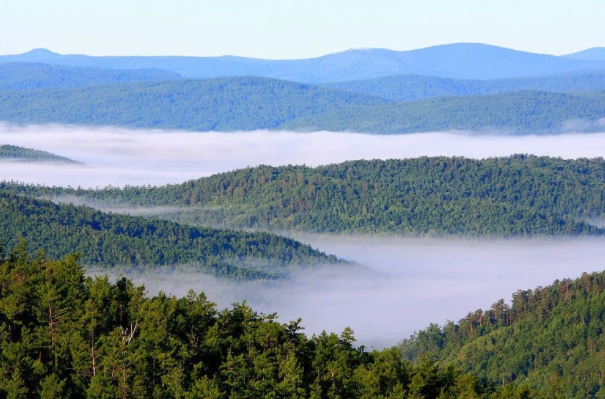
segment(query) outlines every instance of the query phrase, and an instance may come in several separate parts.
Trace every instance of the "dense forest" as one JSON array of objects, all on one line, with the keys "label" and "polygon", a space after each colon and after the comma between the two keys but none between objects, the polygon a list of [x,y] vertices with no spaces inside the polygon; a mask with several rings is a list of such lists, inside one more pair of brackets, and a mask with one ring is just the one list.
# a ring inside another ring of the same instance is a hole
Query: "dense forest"
[{"label": "dense forest", "polygon": [[603,333],[605,325],[605,272],[590,274],[584,273],[580,278],[573,280],[567,279],[555,281],[551,286],[518,291],[512,295],[512,306],[501,299],[488,309],[473,311],[456,323],[450,322],[444,326],[432,325],[402,342],[401,347],[405,358],[419,362],[427,357],[442,362],[452,362],[464,372],[471,372],[480,377],[506,384],[511,381],[527,383],[534,388],[539,389],[548,386],[555,387],[562,398],[605,398],[605,391],[602,387],[605,370],[605,337]]},{"label": "dense forest", "polygon": [[0,161],[5,160],[14,160],[36,162],[49,162],[68,163],[72,164],[80,162],[61,156],[44,151],[27,148],[11,145],[0,145]]},{"label": "dense forest", "polygon": [[439,97],[417,101],[400,103],[379,97],[342,90],[258,77],[234,77],[199,80],[177,80],[120,84],[75,88],[51,88],[35,90],[0,90],[0,121],[24,125],[53,123],[92,126],[117,126],[131,128],[173,129],[197,131],[246,131],[262,129],[307,131],[314,130],[349,131],[379,134],[394,134],[431,131],[496,129],[509,133],[552,133],[570,131],[593,131],[603,128],[599,121],[605,116],[605,92],[575,94],[551,93],[540,91],[518,91],[500,94]]},{"label": "dense forest", "polygon": [[238,228],[259,228],[269,230],[293,230],[327,233],[392,233],[404,235],[438,235],[505,236],[600,234],[604,231],[585,222],[605,215],[605,161],[601,159],[566,160],[558,158],[518,155],[509,157],[476,160],[459,157],[443,157],[390,160],[354,161],[312,168],[303,166],[261,167],[243,169],[164,187],[133,187],[93,190],[54,188],[5,182],[0,185],[0,190],[26,195],[48,198],[79,196],[105,204],[120,206],[169,206],[164,213],[157,216],[192,224]]},{"label": "dense forest", "polygon": [[565,92],[569,93],[596,92],[602,91],[605,86],[605,71],[597,71],[539,77],[484,80],[449,79],[429,76],[413,75],[399,75],[363,80],[329,83],[322,86],[376,96],[396,101],[414,101],[434,97],[472,95],[483,95],[528,90],[533,90],[549,92]]},{"label": "dense forest", "polygon": [[9,252],[0,251],[0,398],[7,398],[265,398],[492,398],[556,398],[557,384],[541,390],[541,394],[523,385],[507,384],[503,387],[473,374],[462,373],[454,366],[424,360],[415,365],[403,359],[398,348],[368,352],[362,347],[355,347],[354,331],[347,327],[340,335],[325,332],[313,337],[304,336],[301,320],[280,324],[276,314],[259,314],[245,304],[234,304],[231,309],[219,310],[205,295],[192,292],[182,298],[161,294],[151,298],[144,295],[144,288],[136,286],[125,277],[111,283],[106,277],[87,278],[73,255],[57,261],[50,261],[41,255],[32,258],[22,244]]},{"label": "dense forest", "polygon": [[2,225],[0,232],[0,242],[4,242],[8,249],[18,246],[21,238],[26,239],[33,249],[41,249],[51,258],[56,259],[73,252],[79,253],[81,262],[88,267],[103,268],[134,268],[144,271],[152,271],[161,266],[169,269],[178,268],[203,272],[225,277],[250,279],[265,278],[269,279],[286,277],[291,270],[298,267],[339,264],[353,266],[327,255],[297,241],[263,232],[247,232],[183,226],[173,222],[100,212],[88,207],[53,203],[0,192],[0,218]]}]

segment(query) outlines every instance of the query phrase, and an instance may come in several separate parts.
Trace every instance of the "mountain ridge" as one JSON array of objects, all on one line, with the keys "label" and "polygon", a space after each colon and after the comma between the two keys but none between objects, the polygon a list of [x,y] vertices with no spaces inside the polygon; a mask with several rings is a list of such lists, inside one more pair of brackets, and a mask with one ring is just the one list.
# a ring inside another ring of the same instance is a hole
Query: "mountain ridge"
[{"label": "mountain ridge", "polygon": [[354,49],[313,58],[294,60],[268,60],[235,56],[203,57],[173,56],[90,56],[77,54],[61,55],[45,49],[38,49],[22,54],[0,56],[0,62],[19,61],[40,62],[58,65],[100,67],[112,69],[131,69],[152,68],[168,70],[189,78],[204,78],[249,75],[291,80],[307,83],[321,83],[362,79],[408,73],[451,78],[482,79],[539,76],[585,70],[605,68],[605,60],[587,60],[518,51],[501,47],[477,43],[453,43],[406,51],[399,51],[384,49]]}]

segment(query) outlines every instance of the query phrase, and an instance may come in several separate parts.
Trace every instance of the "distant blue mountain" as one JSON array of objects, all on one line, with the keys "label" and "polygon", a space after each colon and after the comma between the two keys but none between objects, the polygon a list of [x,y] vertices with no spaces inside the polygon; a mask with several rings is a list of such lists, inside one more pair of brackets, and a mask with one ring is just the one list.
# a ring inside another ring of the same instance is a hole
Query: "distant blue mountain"
[{"label": "distant blue mountain", "polygon": [[174,72],[152,69],[120,70],[97,68],[40,64],[42,63],[11,62],[0,64],[0,90],[27,90],[47,88],[72,87],[84,87],[111,84],[170,80],[179,79],[180,75]]},{"label": "distant blue mountain", "polygon": [[605,47],[598,47],[596,48],[592,48],[582,51],[564,56],[564,58],[571,59],[579,60],[600,61],[605,61]]},{"label": "distant blue mountain", "polygon": [[487,80],[472,80],[454,79],[417,75],[400,75],[361,80],[338,82],[322,84],[322,86],[375,96],[400,102],[414,101],[432,97],[494,94],[527,90],[534,90],[555,93],[586,93],[603,91],[605,87],[605,70],[590,72],[581,72],[539,77],[514,78]]},{"label": "distant blue mountain", "polygon": [[317,58],[297,60],[267,60],[228,56],[217,57],[145,56],[123,56],[97,57],[82,55],[61,55],[40,48],[20,55],[0,56],[0,62],[35,62],[56,65],[118,69],[157,69],[175,72],[187,78],[204,78],[238,76],[256,76],[282,79],[307,83],[322,83],[366,79],[393,75],[410,74],[462,79],[490,79],[543,76],[600,69],[605,69],[605,59],[587,60],[523,52],[484,44],[460,43],[401,52],[383,49],[353,50],[331,54]]}]

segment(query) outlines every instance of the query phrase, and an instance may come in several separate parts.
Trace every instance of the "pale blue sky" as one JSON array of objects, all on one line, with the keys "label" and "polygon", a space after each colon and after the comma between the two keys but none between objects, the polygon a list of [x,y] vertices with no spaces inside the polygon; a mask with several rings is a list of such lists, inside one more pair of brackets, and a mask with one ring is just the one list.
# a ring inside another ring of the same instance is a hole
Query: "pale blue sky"
[{"label": "pale blue sky", "polygon": [[509,0],[505,1],[473,0],[372,0],[224,0],[220,1],[192,0],[115,0],[93,1],[71,0],[0,0],[0,54],[15,54],[42,47],[61,53],[81,53],[95,55],[179,55],[212,56],[225,54],[277,59],[314,57],[351,48],[376,47],[405,50],[456,42],[479,42],[528,51],[559,55],[605,45],[605,0]]}]

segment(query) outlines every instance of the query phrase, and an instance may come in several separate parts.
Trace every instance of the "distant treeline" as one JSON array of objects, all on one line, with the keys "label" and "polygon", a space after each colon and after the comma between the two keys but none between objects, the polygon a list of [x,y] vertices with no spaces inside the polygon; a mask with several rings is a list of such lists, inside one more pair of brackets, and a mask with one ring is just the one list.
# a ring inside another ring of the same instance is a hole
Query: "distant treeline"
[{"label": "distant treeline", "polygon": [[236,228],[256,228],[275,231],[286,230],[326,233],[390,233],[415,236],[458,235],[469,236],[602,235],[605,231],[589,224],[587,220],[605,215],[605,160],[599,159],[566,160],[558,158],[517,155],[508,157],[476,160],[459,157],[427,157],[399,160],[353,161],[314,168],[295,166],[248,168],[163,187],[132,187],[95,190],[54,188],[5,182],[0,185],[0,190],[26,195],[48,198],[67,196],[79,196],[118,206],[175,206],[158,216],[190,224]]},{"label": "distant treeline", "polygon": [[152,271],[162,266],[169,269],[180,268],[232,278],[250,279],[287,277],[294,267],[342,264],[346,263],[294,240],[262,232],[246,232],[184,226],[169,221],[100,212],[88,207],[53,203],[0,192],[0,218],[2,225],[0,232],[0,241],[9,249],[18,246],[20,238],[25,238],[33,249],[42,250],[53,260],[71,253],[79,253],[81,262],[86,266],[98,268],[135,268],[145,271]]},{"label": "distant treeline", "polygon": [[117,126],[131,128],[175,129],[197,131],[227,131],[267,129],[352,131],[380,134],[394,134],[429,131],[497,129],[507,133],[550,133],[568,131],[595,131],[603,128],[599,120],[605,117],[605,91],[579,94],[551,93],[540,91],[519,91],[481,96],[438,97],[414,102],[399,103],[385,98],[331,88],[313,86],[274,79],[251,77],[235,77],[200,80],[177,80],[158,82],[146,82],[77,88],[54,88],[35,90],[16,90],[0,91],[0,121],[26,125],[52,123],[94,126]]},{"label": "distant treeline", "polygon": [[603,377],[605,373],[605,311],[605,272],[585,274],[575,280],[563,279],[546,288],[538,287],[533,290],[518,290],[512,297],[512,306],[501,299],[488,309],[473,311],[456,323],[450,322],[442,326],[434,324],[403,341],[400,346],[406,359],[419,363],[427,357],[440,362],[453,363],[464,372],[469,372],[492,381],[525,383],[536,389],[550,388],[553,398],[598,398],[603,396]]}]

